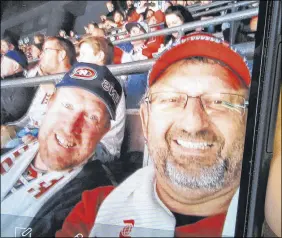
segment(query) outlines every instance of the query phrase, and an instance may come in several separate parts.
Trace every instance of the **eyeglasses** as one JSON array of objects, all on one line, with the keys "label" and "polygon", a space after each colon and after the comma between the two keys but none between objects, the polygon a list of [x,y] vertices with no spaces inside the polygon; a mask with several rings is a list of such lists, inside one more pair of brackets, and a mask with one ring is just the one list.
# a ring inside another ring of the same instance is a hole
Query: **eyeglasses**
[{"label": "eyeglasses", "polygon": [[189,98],[194,98],[200,99],[203,108],[208,115],[230,114],[236,112],[243,116],[245,112],[248,107],[248,101],[244,97],[240,95],[223,93],[209,94],[205,94],[198,96],[189,96],[185,93],[171,92],[156,92],[158,93],[153,93],[149,95],[145,98],[145,102],[149,104],[151,111],[169,113],[179,113],[183,111],[187,104]]}]

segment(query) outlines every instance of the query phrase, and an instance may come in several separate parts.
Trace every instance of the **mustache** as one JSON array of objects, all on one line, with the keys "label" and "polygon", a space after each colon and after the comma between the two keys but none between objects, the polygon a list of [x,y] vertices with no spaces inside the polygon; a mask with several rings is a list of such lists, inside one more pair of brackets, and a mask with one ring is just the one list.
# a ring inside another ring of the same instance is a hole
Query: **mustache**
[{"label": "mustache", "polygon": [[166,137],[167,137],[168,140],[175,140],[176,138],[179,139],[195,141],[199,141],[214,143],[222,143],[223,141],[223,139],[215,134],[213,131],[207,129],[203,129],[192,133],[190,133],[184,130],[173,130],[168,132]]}]

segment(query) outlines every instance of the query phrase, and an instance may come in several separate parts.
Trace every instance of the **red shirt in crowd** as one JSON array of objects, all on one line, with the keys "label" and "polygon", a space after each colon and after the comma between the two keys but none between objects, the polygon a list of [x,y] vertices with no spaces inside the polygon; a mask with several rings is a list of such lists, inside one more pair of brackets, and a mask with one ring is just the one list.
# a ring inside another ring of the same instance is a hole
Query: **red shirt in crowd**
[{"label": "red shirt in crowd", "polygon": [[151,37],[146,44],[145,47],[142,52],[143,55],[148,57],[149,59],[153,57],[152,54],[158,52],[159,47],[160,49],[161,44],[164,44],[164,40],[165,38],[162,34],[161,36]]}]

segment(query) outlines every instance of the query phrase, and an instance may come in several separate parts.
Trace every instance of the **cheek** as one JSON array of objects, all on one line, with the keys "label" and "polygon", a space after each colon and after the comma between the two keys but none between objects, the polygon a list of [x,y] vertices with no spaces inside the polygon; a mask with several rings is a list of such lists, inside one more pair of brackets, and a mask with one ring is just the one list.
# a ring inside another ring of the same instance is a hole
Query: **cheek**
[{"label": "cheek", "polygon": [[225,141],[226,147],[228,147],[232,145],[239,140],[244,140],[245,134],[245,122],[244,118],[236,117],[232,118],[232,117],[228,119],[230,120],[218,118],[216,121],[216,126],[219,131],[223,136]]},{"label": "cheek", "polygon": [[57,125],[60,120],[59,119],[58,114],[52,113],[53,112],[48,112],[48,114],[46,114],[42,123],[42,126],[40,128],[39,136],[41,136],[49,134],[56,124]]},{"label": "cheek", "polygon": [[93,128],[86,126],[84,126],[83,129],[84,133],[82,133],[82,137],[81,152],[87,154],[89,154],[93,152],[96,146],[102,138],[101,133],[100,134],[97,130],[93,130]]},{"label": "cheek", "polygon": [[152,113],[151,118],[155,118],[153,119],[149,119],[149,123],[148,128],[149,137],[151,137],[152,141],[156,141],[158,143],[163,143],[165,139],[166,134],[169,130],[170,126],[171,128],[172,123],[168,118],[164,119],[163,117],[161,118],[156,115],[153,115]]}]

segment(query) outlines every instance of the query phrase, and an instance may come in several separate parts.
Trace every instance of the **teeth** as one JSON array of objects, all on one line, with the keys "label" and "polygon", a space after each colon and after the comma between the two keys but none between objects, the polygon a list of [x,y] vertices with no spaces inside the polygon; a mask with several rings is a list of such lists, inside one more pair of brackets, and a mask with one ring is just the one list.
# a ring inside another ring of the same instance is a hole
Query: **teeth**
[{"label": "teeth", "polygon": [[56,136],[55,134],[57,141],[58,139],[59,144],[66,148],[69,148],[74,146],[74,143],[69,142],[67,141],[62,137],[56,134]]},{"label": "teeth", "polygon": [[195,142],[190,142],[181,140],[177,140],[177,143],[182,146],[189,149],[206,149],[211,147],[213,145],[206,142],[197,143]]}]

